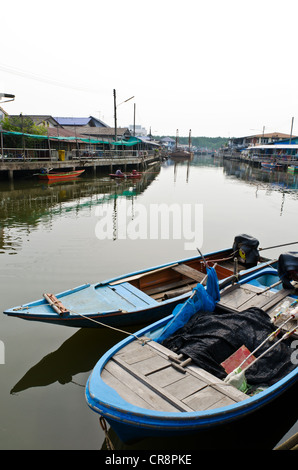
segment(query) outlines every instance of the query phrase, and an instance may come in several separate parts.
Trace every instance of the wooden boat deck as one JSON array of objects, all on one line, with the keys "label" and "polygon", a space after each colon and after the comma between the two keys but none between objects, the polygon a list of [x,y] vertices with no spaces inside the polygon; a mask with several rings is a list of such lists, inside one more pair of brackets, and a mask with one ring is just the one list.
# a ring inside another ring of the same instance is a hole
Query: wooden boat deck
[{"label": "wooden boat deck", "polygon": [[[282,289],[276,292],[269,290],[264,290],[251,284],[244,284],[240,286],[239,284],[235,284],[225,289],[221,294],[221,299],[217,305],[222,308],[238,312],[246,310],[252,307],[260,308],[268,313],[269,316],[273,317],[274,310],[286,300],[293,301],[293,291]],[[292,329],[298,321],[289,321],[282,330],[287,331]],[[278,327],[279,322],[275,323]]]},{"label": "wooden boat deck", "polygon": [[[188,363],[181,367],[182,358],[162,345],[143,337],[135,340],[117,352],[107,363],[101,372],[102,379],[110,386],[115,389],[122,398],[133,405],[152,410],[166,412],[183,412],[204,411],[231,405],[240,401],[246,400],[248,396],[199,367]],[[222,294],[222,298],[219,304],[223,308],[227,308],[236,311],[241,311],[252,306],[259,306],[269,313],[291,293],[283,289],[277,292],[265,291],[258,295],[262,289],[252,285],[245,284],[241,286],[237,285],[228,287]],[[287,324],[287,329],[294,327]],[[238,291],[235,296],[236,288]]]},{"label": "wooden boat deck", "polygon": [[106,365],[102,373],[102,378],[108,385],[112,387],[127,401],[143,408],[159,411],[174,412],[180,411],[184,412],[201,411],[228,405],[246,399],[246,395],[200,368],[192,365],[186,367],[184,373],[175,368],[176,362],[170,358],[178,360],[179,356],[161,345],[153,341],[147,342],[148,338],[144,338],[144,343],[140,340],[136,340],[117,353]]}]

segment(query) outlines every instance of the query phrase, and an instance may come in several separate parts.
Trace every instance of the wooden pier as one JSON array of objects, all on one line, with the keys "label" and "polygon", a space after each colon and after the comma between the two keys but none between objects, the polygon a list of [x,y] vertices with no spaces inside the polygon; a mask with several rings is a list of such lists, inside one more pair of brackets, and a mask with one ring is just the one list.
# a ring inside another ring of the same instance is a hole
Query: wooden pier
[{"label": "wooden pier", "polygon": [[118,168],[120,168],[124,171],[126,171],[127,167],[134,167],[137,169],[146,169],[148,164],[160,161],[160,158],[157,154],[148,154],[146,155],[136,156],[132,155],[101,157],[97,158],[91,157],[83,157],[70,159],[62,161],[58,160],[40,159],[29,160],[25,159],[11,159],[11,161],[4,160],[0,160],[0,178],[5,179],[13,180],[16,175],[19,176],[23,174],[31,174],[38,173],[43,168],[51,169],[57,171],[83,169],[89,169],[95,173],[98,168],[102,169],[108,169],[111,173]]}]

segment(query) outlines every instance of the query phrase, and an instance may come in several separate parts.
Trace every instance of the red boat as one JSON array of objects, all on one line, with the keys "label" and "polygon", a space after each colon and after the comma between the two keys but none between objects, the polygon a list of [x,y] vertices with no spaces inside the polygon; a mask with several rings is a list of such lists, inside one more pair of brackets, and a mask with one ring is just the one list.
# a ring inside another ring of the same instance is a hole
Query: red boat
[{"label": "red boat", "polygon": [[52,181],[55,180],[62,180],[75,178],[81,175],[85,170],[73,170],[75,171],[63,172],[56,172],[42,173],[38,174],[39,179],[44,180]]}]

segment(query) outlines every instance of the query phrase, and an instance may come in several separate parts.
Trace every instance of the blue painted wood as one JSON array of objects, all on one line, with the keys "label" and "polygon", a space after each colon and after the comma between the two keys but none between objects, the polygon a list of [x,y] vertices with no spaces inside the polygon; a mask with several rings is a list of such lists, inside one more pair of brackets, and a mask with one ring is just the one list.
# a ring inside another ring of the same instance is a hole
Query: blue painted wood
[{"label": "blue painted wood", "polygon": [[[7,315],[31,321],[37,321],[75,327],[100,327],[104,324],[114,326],[126,326],[144,323],[153,322],[170,314],[177,304],[182,302],[189,296],[189,292],[170,299],[158,302],[125,280],[129,277],[146,274],[157,269],[170,267],[174,264],[185,263],[202,258],[199,255],[127,274],[98,283],[81,285],[73,289],[54,294],[70,312],[61,314],[56,313],[44,298],[23,305],[9,308],[3,312]],[[206,254],[205,257],[215,256],[226,257],[228,249]],[[252,270],[248,269],[247,274]]]}]

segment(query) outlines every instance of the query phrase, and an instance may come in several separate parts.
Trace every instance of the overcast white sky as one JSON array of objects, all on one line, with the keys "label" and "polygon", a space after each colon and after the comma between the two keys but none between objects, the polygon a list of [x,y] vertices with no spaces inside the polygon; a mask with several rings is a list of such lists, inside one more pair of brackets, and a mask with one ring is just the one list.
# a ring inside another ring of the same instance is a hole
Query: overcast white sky
[{"label": "overcast white sky", "polygon": [[[48,114],[53,116],[86,117],[92,115],[101,119],[110,126],[114,126],[113,89],[116,89],[119,106],[117,110],[118,126],[127,126],[133,123],[134,103],[136,104],[136,123],[159,135],[175,135],[177,128],[180,136],[188,135],[190,128],[193,136],[239,136],[259,133],[276,131],[290,133],[292,116],[294,120],[293,134],[298,133],[297,40],[296,0],[183,0],[125,0],[51,0],[44,2],[33,0],[14,0],[1,6],[0,92],[15,94],[15,102],[0,104],[9,114]],[[132,96],[130,102],[119,104]]]}]

